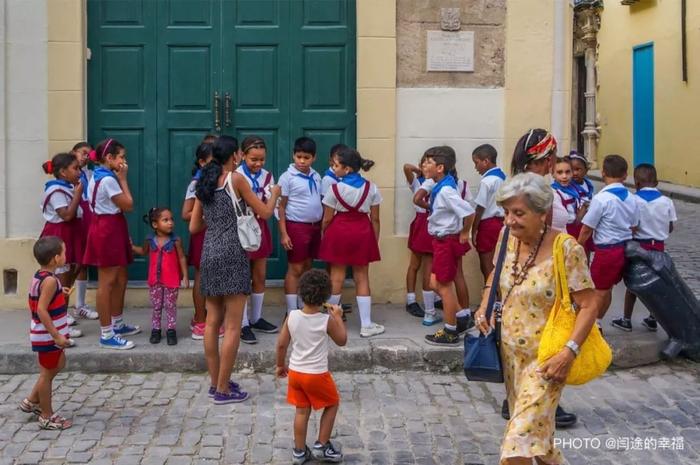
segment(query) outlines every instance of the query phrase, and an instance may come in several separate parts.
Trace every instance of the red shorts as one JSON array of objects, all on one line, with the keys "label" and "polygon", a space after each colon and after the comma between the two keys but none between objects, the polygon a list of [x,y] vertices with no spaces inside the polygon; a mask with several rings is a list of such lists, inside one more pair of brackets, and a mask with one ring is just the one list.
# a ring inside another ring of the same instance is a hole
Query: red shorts
[{"label": "red shorts", "polygon": [[622,280],[624,270],[626,262],[624,244],[619,244],[613,246],[605,247],[596,246],[592,262],[590,268],[591,276],[596,289],[601,290],[609,290]]},{"label": "red shorts", "polygon": [[648,240],[638,240],[642,249],[649,251],[654,251],[665,252],[665,245],[664,241]]},{"label": "red shorts", "polygon": [[287,251],[288,262],[293,263],[297,263],[302,262],[308,259],[314,259],[318,258],[321,241],[321,227],[320,222],[316,223],[303,223],[286,220],[286,227],[287,233],[292,242],[292,250]]},{"label": "red shorts", "polygon": [[38,360],[41,367],[51,370],[56,368],[59,364],[61,357],[64,353],[63,349],[59,350],[54,350],[43,352],[37,352],[38,356]]},{"label": "red shorts", "polygon": [[499,235],[504,223],[503,217],[492,217],[480,221],[478,225],[475,241],[475,247],[478,253],[489,253],[494,252],[498,241]]},{"label": "red shorts", "polygon": [[428,232],[428,213],[416,213],[416,215],[410,226],[408,241],[408,248],[413,252],[417,254],[432,254],[432,238]]},{"label": "red shorts", "polygon": [[434,237],[432,242],[433,252],[433,258],[431,271],[435,276],[437,281],[441,283],[448,283],[454,281],[456,276],[460,258],[468,252],[471,248],[469,243],[461,244],[457,233],[440,238]]},{"label": "red shorts", "polygon": [[317,410],[339,404],[339,395],[335,384],[330,372],[318,374],[308,374],[289,370],[288,373],[288,388],[287,399],[288,403],[297,407],[304,408],[310,407]]}]

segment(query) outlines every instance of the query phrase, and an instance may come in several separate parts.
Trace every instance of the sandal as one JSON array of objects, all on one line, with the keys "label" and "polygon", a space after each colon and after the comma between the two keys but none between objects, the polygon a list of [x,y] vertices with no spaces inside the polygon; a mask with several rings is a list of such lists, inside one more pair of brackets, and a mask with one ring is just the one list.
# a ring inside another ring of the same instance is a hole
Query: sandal
[{"label": "sandal", "polygon": [[72,426],[72,422],[62,417],[57,414],[55,414],[48,419],[41,416],[40,415],[38,419],[40,428],[47,430],[64,430],[69,428]]},{"label": "sandal", "polygon": [[40,415],[42,411],[38,403],[33,403],[26,398],[24,399],[23,399],[19,405],[20,410],[26,413],[31,413],[35,414]]}]

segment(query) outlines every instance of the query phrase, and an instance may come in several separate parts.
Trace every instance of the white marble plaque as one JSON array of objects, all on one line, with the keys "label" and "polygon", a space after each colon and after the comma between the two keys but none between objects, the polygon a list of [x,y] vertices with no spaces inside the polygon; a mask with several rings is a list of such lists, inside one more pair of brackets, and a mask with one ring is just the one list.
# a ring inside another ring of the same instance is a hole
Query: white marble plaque
[{"label": "white marble plaque", "polygon": [[449,32],[443,31],[427,31],[427,71],[474,72],[474,31]]}]

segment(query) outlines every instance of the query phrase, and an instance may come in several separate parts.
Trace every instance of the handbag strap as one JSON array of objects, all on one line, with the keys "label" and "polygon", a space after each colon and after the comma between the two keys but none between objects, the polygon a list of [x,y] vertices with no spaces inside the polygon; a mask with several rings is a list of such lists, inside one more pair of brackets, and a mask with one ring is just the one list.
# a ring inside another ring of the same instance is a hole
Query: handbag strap
[{"label": "handbag strap", "polygon": [[553,247],[553,255],[556,293],[556,300],[560,303],[563,308],[571,308],[571,300],[569,291],[568,280],[566,275],[566,271],[564,247],[564,243],[568,238],[568,234],[564,233],[559,233],[555,239]]},{"label": "handbag strap", "polygon": [[500,247],[489,294],[486,313],[486,321],[490,321],[496,299],[499,286],[501,272],[503,266],[508,245],[509,233],[509,228],[506,227],[503,233]]},{"label": "handbag strap", "polygon": [[234,190],[232,177],[233,173],[229,172],[226,178],[226,184],[228,188],[230,198],[231,198],[235,213],[238,218],[244,216],[244,213],[237,197]]}]

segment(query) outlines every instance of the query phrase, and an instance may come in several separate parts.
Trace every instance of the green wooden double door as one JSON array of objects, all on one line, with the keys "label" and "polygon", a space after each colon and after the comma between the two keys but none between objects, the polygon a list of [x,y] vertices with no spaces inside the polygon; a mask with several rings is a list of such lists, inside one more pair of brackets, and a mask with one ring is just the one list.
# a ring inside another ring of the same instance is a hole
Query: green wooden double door
[{"label": "green wooden double door", "polygon": [[[318,145],[317,169],[325,169],[329,148],[336,143],[354,145],[356,136],[355,67],[355,0],[88,0],[88,45],[91,55],[88,65],[88,137],[93,144],[107,137],[116,138],[126,146],[129,163],[129,182],[135,201],[135,212],[128,215],[130,232],[134,242],[140,242],[150,230],[141,218],[151,206],[168,205],[179,219],[185,190],[191,178],[195,149],[206,133],[233,135],[240,139],[251,134],[262,135],[268,146],[266,166],[278,178],[290,163],[294,138],[304,135],[314,138]],[[286,259],[274,228],[274,251],[268,266],[268,279],[282,278],[286,269]],[[130,279],[143,280],[147,269],[142,258],[130,268]],[[186,223],[179,221],[176,233],[184,238],[188,237]]]}]

